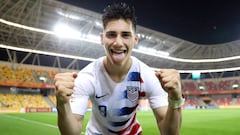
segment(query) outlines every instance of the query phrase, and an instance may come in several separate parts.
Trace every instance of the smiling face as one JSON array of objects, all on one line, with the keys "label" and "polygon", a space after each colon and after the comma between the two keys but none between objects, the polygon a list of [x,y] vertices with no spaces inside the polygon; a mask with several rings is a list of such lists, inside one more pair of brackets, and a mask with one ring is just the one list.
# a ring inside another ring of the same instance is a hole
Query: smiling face
[{"label": "smiling face", "polygon": [[108,63],[110,63],[114,65],[124,65],[128,64],[132,51],[132,50],[134,47],[138,42],[138,37],[136,33],[135,33],[133,29],[132,22],[128,20],[118,19],[116,20],[112,20],[108,22],[101,36],[101,41],[103,46],[104,46],[107,58]]}]

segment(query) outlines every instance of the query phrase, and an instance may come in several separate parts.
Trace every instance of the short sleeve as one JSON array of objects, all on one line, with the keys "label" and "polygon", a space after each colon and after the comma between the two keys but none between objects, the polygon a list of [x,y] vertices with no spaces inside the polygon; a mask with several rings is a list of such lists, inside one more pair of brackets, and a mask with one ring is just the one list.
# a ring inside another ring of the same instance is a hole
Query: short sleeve
[{"label": "short sleeve", "polygon": [[168,105],[168,95],[163,89],[158,79],[155,75],[155,72],[149,68],[145,67],[145,70],[142,70],[145,72],[142,72],[142,77],[144,80],[143,88],[146,92],[146,95],[149,100],[150,105],[152,109]]},{"label": "short sleeve", "polygon": [[74,85],[74,92],[70,100],[70,104],[72,112],[73,113],[83,115],[85,115],[86,112],[88,107],[89,98],[93,92],[94,87],[93,84],[94,78],[91,73],[87,72],[81,72],[81,70],[78,74],[78,76],[75,80]]}]

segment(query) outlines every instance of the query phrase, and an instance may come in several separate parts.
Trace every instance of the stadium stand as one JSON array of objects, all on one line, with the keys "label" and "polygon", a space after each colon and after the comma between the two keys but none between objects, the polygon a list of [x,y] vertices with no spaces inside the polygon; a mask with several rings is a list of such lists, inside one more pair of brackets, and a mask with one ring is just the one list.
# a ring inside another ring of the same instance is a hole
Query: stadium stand
[{"label": "stadium stand", "polygon": [[240,91],[234,87],[232,86],[237,85],[239,85],[240,79],[237,77],[227,77],[225,78],[202,79],[198,80],[190,79],[182,80],[182,85],[184,94],[185,94],[188,99],[187,99],[185,104],[184,107],[189,108],[203,108],[212,107],[216,108],[221,107],[239,107],[239,96],[235,95],[239,95]]},{"label": "stadium stand", "polygon": [[[30,110],[26,108],[55,108],[56,100],[54,94],[54,90],[53,81],[54,75],[58,72],[57,69],[53,68],[34,66],[29,65],[13,66],[10,64],[3,61],[0,65],[0,82],[1,86],[0,95],[0,110],[4,110],[4,112],[7,110],[23,111]],[[183,79],[182,84],[183,92],[186,98],[186,101],[183,107],[186,109],[207,108],[211,108],[228,107],[233,106],[235,107],[240,105],[240,99],[239,90],[233,87],[234,84],[240,84],[240,79],[237,77],[226,77],[228,78],[203,79],[199,80],[193,79]],[[139,110],[149,110],[149,103],[147,99],[142,99],[139,103]],[[89,108],[91,108],[91,102],[89,102]],[[41,80],[41,77],[44,77],[44,80]]]},{"label": "stadium stand", "polygon": [[[19,111],[25,112],[47,111],[52,110],[56,105],[56,99],[54,93],[53,79],[56,73],[58,72],[57,69],[27,65],[21,65],[21,67],[16,66],[15,68],[9,63],[4,62],[0,64],[0,91],[0,113],[8,111],[9,112],[21,112]],[[89,102],[89,109],[93,105]],[[42,81],[41,77],[45,78]]]}]

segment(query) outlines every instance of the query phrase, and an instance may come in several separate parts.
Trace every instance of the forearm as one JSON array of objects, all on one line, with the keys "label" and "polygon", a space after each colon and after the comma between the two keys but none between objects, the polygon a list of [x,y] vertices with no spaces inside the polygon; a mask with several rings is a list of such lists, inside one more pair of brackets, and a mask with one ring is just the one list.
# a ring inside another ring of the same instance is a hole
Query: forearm
[{"label": "forearm", "polygon": [[180,134],[180,130],[182,121],[182,109],[180,108],[174,109],[170,107],[168,107],[167,113],[165,118],[162,122],[164,123],[160,124],[163,126],[162,131],[163,129],[162,135],[178,135]]},{"label": "forearm", "polygon": [[69,104],[64,104],[66,105],[57,105],[58,115],[58,126],[61,133],[61,135],[80,135],[82,128],[82,120],[78,121],[73,115],[71,111],[71,109]]},{"label": "forearm", "polygon": [[160,132],[161,132],[161,135],[178,135],[180,134],[180,130],[182,121],[182,109],[180,107],[175,109],[170,106],[168,106],[159,108],[153,110],[156,118],[158,127]]}]

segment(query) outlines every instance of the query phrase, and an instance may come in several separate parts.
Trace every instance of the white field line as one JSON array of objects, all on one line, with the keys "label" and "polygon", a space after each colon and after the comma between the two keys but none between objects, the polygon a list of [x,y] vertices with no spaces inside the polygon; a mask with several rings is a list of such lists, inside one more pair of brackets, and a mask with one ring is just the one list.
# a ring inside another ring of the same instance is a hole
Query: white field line
[{"label": "white field line", "polygon": [[[14,116],[7,115],[1,114],[0,116],[1,116],[13,119],[24,121],[30,123],[37,124],[43,126],[54,128],[58,128],[59,127],[54,125],[48,124],[41,122],[36,121],[27,119]],[[80,133],[83,135],[84,135],[84,132]]]},{"label": "white field line", "polygon": [[36,121],[27,119],[14,116],[6,115],[2,115],[4,114],[0,115],[1,116],[2,116],[13,119],[24,121],[30,123],[37,124],[43,126],[55,128],[59,128],[58,127],[54,125],[48,124],[41,122]]}]

